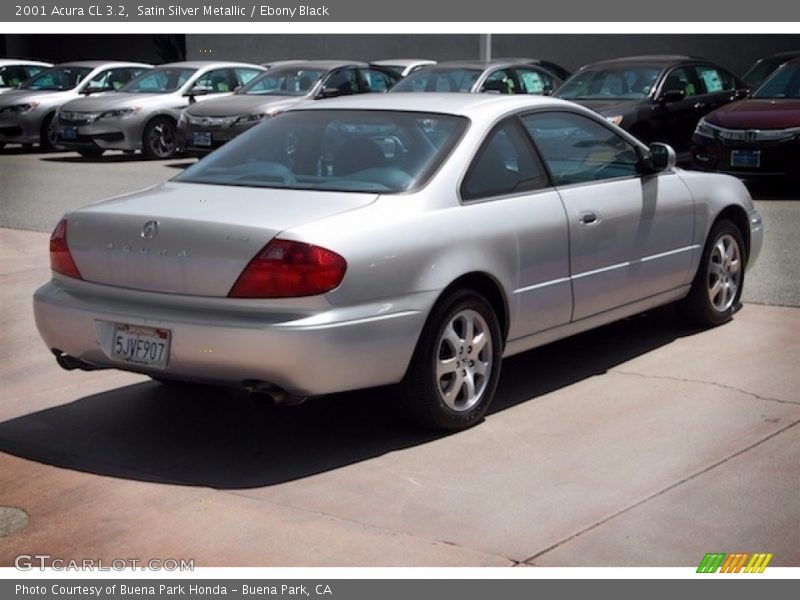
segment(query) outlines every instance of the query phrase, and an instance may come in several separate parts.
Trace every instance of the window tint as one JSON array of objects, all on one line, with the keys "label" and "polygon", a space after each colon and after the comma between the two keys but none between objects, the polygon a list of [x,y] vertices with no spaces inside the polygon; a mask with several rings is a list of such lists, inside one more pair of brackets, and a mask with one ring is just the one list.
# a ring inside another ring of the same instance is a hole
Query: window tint
[{"label": "window tint", "polygon": [[472,87],[481,75],[481,71],[476,69],[449,68],[443,67],[420,67],[419,70],[414,71],[392,88],[392,93],[401,92],[470,92]]},{"label": "window tint", "polygon": [[175,68],[167,67],[165,68],[157,68],[145,71],[143,74],[123,87],[121,91],[128,93],[167,93],[174,92],[184,85],[191,76],[195,73],[196,69],[186,68]]},{"label": "window tint", "polygon": [[489,197],[523,191],[540,189],[548,185],[548,179],[544,169],[515,120],[508,120],[494,129],[482,146],[472,164],[462,186],[462,197],[466,200]]},{"label": "window tint", "polygon": [[252,81],[238,93],[241,94],[256,95],[303,96],[309,93],[325,72],[319,69],[295,68],[276,68],[263,73]]},{"label": "window tint", "polygon": [[[0,67],[0,88],[15,87],[35,74],[39,71],[33,72],[34,67],[29,67],[14,65],[8,65],[10,66]],[[40,67],[38,71],[43,70]]]},{"label": "window tint", "polygon": [[691,69],[687,67],[682,67],[671,70],[668,75],[662,88],[662,92],[679,90],[683,91],[686,97],[693,96],[703,92],[698,90],[694,82],[692,75]]},{"label": "window tint", "polygon": [[517,93],[517,86],[510,70],[497,70],[489,75],[484,82],[481,88],[481,92],[494,92],[504,94],[512,94]]},{"label": "window tint", "polygon": [[585,69],[578,72],[565,82],[555,95],[561,98],[573,100],[608,100],[612,99],[631,100],[644,99],[650,94],[657,78],[663,69],[653,66],[633,66],[631,67],[612,67],[600,69]]},{"label": "window tint", "polygon": [[700,87],[700,93],[714,93],[734,90],[736,86],[733,76],[721,69],[705,65],[700,65],[694,67]]},{"label": "window tint", "polygon": [[447,156],[466,128],[467,120],[458,116],[400,111],[315,109],[284,112],[245,132],[205,159],[188,168],[177,177],[177,181],[236,186],[384,193],[402,192],[423,185]]},{"label": "window tint", "polygon": [[25,82],[22,89],[56,91],[61,91],[75,88],[90,73],[92,69],[85,67],[53,67],[42,71],[31,79]]},{"label": "window tint", "polygon": [[204,89],[210,94],[231,92],[239,85],[231,69],[217,69],[208,72],[198,78],[193,87]]},{"label": "window tint", "polygon": [[118,90],[135,77],[145,70],[142,68],[116,68],[100,72],[89,81],[85,90],[90,91],[113,91]]},{"label": "window tint", "polygon": [[342,69],[331,74],[324,83],[324,88],[333,88],[338,89],[341,95],[347,95],[354,94],[359,92],[359,87],[356,69]]},{"label": "window tint", "polygon": [[521,85],[521,92],[529,94],[542,94],[553,89],[554,85],[554,80],[551,74],[539,70],[528,68],[521,68],[517,67],[516,72]]},{"label": "window tint", "polygon": [[587,117],[568,112],[547,112],[533,114],[523,117],[522,121],[534,140],[551,172],[556,185],[563,185],[621,177],[628,177],[637,175],[638,156],[633,146],[605,126]]},{"label": "window tint", "polygon": [[365,91],[372,92],[385,92],[396,82],[398,78],[393,78],[385,72],[373,69],[363,69],[361,71],[364,81],[365,87]]},{"label": "window tint", "polygon": [[236,77],[237,87],[241,87],[249,83],[264,72],[257,69],[246,69],[241,68],[237,69],[234,69],[233,72]]}]

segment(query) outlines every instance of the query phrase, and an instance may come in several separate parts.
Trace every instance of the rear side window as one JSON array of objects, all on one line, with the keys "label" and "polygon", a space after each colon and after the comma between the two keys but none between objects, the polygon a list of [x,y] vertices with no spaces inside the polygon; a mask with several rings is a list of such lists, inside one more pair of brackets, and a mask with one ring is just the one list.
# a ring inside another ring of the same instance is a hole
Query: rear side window
[{"label": "rear side window", "polygon": [[550,171],[557,186],[622,177],[638,176],[638,155],[632,145],[613,131],[592,119],[577,114],[565,112],[544,112],[523,116],[522,122],[534,140]]},{"label": "rear side window", "polygon": [[732,75],[721,69],[706,65],[697,65],[695,69],[700,87],[700,93],[715,93],[734,90],[736,86],[735,80]]},{"label": "rear side window", "polygon": [[383,71],[374,69],[362,69],[361,72],[366,92],[386,92],[400,77],[394,77]]},{"label": "rear side window", "polygon": [[515,120],[507,120],[492,131],[483,144],[470,167],[461,189],[462,199],[473,200],[544,188],[548,185],[548,178],[544,167],[535,155],[529,142]]},{"label": "rear side window", "polygon": [[554,79],[552,75],[543,71],[529,68],[518,68],[516,70],[522,88],[519,92],[529,94],[538,94],[540,95],[553,90],[554,86]]}]

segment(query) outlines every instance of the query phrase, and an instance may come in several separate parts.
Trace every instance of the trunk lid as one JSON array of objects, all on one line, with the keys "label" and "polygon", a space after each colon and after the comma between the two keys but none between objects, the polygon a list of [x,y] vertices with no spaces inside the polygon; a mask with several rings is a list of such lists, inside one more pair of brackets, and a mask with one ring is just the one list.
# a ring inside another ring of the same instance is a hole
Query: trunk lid
[{"label": "trunk lid", "polygon": [[246,265],[271,239],[284,230],[371,204],[378,196],[374,194],[236,187],[169,182],[153,188],[89,206],[68,214],[67,240],[71,254],[84,280],[97,283],[140,290],[203,296],[225,297]]}]

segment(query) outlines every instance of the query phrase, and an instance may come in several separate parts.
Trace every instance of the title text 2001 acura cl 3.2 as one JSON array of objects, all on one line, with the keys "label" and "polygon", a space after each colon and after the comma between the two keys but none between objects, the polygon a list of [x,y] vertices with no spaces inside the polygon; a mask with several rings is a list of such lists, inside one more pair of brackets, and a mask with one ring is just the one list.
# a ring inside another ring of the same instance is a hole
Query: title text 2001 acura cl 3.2
[{"label": "title text 2001 acura cl 3.2", "polygon": [[672,301],[693,321],[711,325],[727,321],[739,305],[746,265],[754,263],[762,244],[763,228],[747,191],[739,181],[726,175],[680,171],[674,167],[674,151],[662,144],[647,147],[585,108],[558,99],[477,95],[391,94],[332,100],[294,109],[273,117],[162,185],[72,211],[58,224],[50,241],[53,279],[35,293],[36,324],[47,345],[67,369],[109,367],[145,373],[157,379],[223,383],[273,395],[277,402],[372,386],[399,384],[410,412],[425,426],[455,430],[479,422],[494,396],[502,358]]}]

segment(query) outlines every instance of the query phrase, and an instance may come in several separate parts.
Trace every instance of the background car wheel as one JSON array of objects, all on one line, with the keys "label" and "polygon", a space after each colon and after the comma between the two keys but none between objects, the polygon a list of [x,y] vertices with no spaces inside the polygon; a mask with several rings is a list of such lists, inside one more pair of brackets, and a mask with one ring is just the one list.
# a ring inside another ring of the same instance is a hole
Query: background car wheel
[{"label": "background car wheel", "polygon": [[172,158],[175,154],[177,150],[177,136],[176,125],[171,119],[164,117],[157,117],[149,122],[144,131],[143,138],[143,152],[146,157],[153,159],[165,159]]},{"label": "background car wheel", "polygon": [[104,153],[105,149],[97,147],[95,148],[84,148],[77,150],[79,155],[85,158],[97,158],[101,157]]},{"label": "background car wheel", "polygon": [[453,293],[437,304],[430,316],[419,341],[401,389],[404,405],[418,424],[437,430],[455,430],[467,428],[479,422],[493,399],[500,373],[503,341],[497,316],[488,301],[481,295],[466,289]]},{"label": "background car wheel", "polygon": [[737,309],[743,288],[746,259],[745,245],[740,230],[730,220],[721,220],[713,226],[704,249],[699,268],[693,282],[688,296],[677,304],[678,311],[690,322],[705,326],[717,325],[728,321]]},{"label": "background car wheel", "polygon": [[40,149],[49,152],[63,149],[58,143],[58,135],[57,131],[53,126],[53,119],[54,115],[48,115],[43,121],[40,131]]}]

